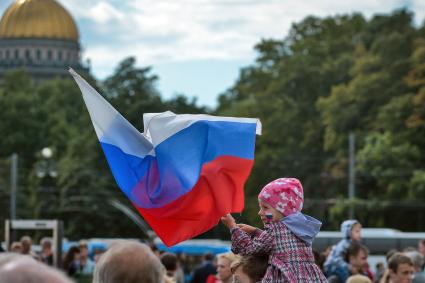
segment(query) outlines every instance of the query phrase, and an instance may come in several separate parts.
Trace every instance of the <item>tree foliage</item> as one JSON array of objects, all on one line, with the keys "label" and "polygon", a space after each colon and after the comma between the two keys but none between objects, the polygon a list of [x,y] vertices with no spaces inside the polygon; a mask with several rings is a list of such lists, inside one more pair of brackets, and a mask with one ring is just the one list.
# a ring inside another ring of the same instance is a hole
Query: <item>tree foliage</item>
[{"label": "tree foliage", "polygon": [[[358,14],[325,18],[309,17],[293,25],[287,37],[282,40],[264,40],[255,47],[258,53],[256,62],[240,72],[239,79],[229,91],[221,95],[217,113],[235,116],[258,116],[263,123],[264,135],[258,138],[255,167],[248,186],[248,209],[246,216],[251,223],[256,219],[256,196],[263,185],[274,178],[282,176],[294,176],[300,178],[304,185],[306,200],[306,210],[324,221],[325,228],[337,228],[341,220],[347,217],[350,205],[356,205],[359,219],[368,225],[412,229],[425,229],[425,225],[416,218],[402,223],[398,217],[391,218],[387,215],[397,210],[401,215],[423,197],[424,141],[423,125],[425,104],[424,75],[424,41],[423,32],[412,25],[412,14],[404,10],[398,10],[389,15],[378,15],[369,20]],[[353,204],[342,200],[346,198],[348,178],[348,135],[355,132],[357,165],[356,192],[357,201]],[[366,211],[374,213],[373,220]],[[385,204],[377,200],[387,200]]]}]

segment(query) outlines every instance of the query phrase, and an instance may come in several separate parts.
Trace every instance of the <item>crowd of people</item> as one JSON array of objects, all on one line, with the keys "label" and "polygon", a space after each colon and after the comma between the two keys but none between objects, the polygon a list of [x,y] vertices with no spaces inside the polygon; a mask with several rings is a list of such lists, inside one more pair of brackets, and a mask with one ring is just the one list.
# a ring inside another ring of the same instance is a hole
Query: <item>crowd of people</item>
[{"label": "crowd of people", "polygon": [[229,214],[222,217],[223,224],[229,228],[231,236],[231,251],[217,255],[205,254],[201,263],[192,268],[184,255],[158,251],[155,246],[128,240],[117,240],[110,245],[106,251],[96,249],[90,257],[87,242],[80,241],[78,245],[70,247],[64,256],[61,270],[53,267],[52,242],[46,238],[40,241],[41,250],[38,254],[32,251],[31,237],[25,236],[10,245],[9,252],[0,253],[0,283],[36,283],[40,282],[49,283],[89,282],[98,283],[134,283],[138,282],[155,283],[254,283],[306,282],[357,283],[425,283],[424,257],[425,253],[425,239],[420,241],[417,247],[411,247],[401,251],[389,249],[385,263],[377,264],[375,273],[371,271],[368,263],[369,249],[361,243],[362,224],[356,220],[345,220],[341,226],[343,237],[337,244],[321,252],[313,250],[312,243],[321,226],[321,222],[301,212],[304,198],[302,185],[296,178],[281,178],[270,183],[263,188],[258,196],[260,209],[258,214],[264,225],[263,229],[243,224],[237,224],[234,218]]},{"label": "crowd of people", "polygon": [[368,262],[369,250],[366,246],[361,243],[361,224],[355,220],[347,220],[342,223],[341,228],[344,238],[335,245],[324,251],[322,253],[316,252],[316,262],[323,271],[330,283],[341,283],[345,282],[354,283],[373,283],[425,283],[425,267],[424,263],[425,253],[425,239],[419,241],[417,247],[408,247],[401,251],[390,248],[386,255],[386,262],[378,262],[375,267],[375,272],[372,272],[371,268]]},{"label": "crowd of people", "polygon": [[[185,264],[178,255],[170,252],[158,252],[145,244],[134,241],[118,240],[112,244],[104,254],[96,254],[96,262],[89,259],[89,263],[81,267],[63,264],[63,270],[52,267],[52,255],[47,242],[44,238],[41,252],[37,255],[27,248],[17,251],[0,253],[0,283],[42,282],[51,283],[89,282],[97,283],[114,282],[127,282],[202,283],[250,283],[261,282],[265,276],[269,267],[269,256],[265,254],[239,255],[229,252],[217,255],[205,254],[201,263],[190,271],[190,278],[185,277]],[[351,241],[345,252],[339,253],[338,248],[341,244],[335,245],[331,252],[315,253],[314,262],[327,278],[328,282],[366,283],[370,282],[407,283],[411,282],[416,283],[425,282],[424,260],[425,246],[425,239],[418,243],[418,248],[409,248],[402,252],[390,250],[387,255],[387,263],[376,269],[376,273],[372,273],[367,263],[368,249],[359,242]],[[305,280],[292,279],[284,282],[318,282],[314,279]],[[26,236],[21,239],[21,246],[27,247],[30,238]],[[81,274],[87,274],[87,281],[82,281],[78,273],[83,270],[88,270]],[[81,242],[80,256],[85,253],[86,246],[85,242]],[[76,254],[71,247],[65,257],[71,254]],[[340,243],[347,242],[344,238]],[[20,246],[15,243],[10,246]]]}]

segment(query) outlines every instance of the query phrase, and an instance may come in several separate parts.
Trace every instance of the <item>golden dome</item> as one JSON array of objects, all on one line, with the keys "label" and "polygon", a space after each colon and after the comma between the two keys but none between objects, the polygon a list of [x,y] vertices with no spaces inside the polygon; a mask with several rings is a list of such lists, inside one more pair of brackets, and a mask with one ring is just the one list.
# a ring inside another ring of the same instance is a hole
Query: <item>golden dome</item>
[{"label": "golden dome", "polygon": [[79,36],[77,28],[75,23],[71,16],[64,7],[54,0],[17,0],[16,2],[9,6],[0,21],[0,38],[43,38],[60,39],[78,41]]}]

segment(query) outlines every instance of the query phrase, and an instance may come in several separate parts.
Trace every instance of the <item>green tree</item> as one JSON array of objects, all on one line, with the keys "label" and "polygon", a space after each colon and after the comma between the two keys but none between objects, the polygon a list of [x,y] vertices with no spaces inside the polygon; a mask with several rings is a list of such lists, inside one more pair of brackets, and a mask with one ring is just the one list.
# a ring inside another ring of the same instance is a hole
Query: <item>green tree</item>
[{"label": "green tree", "polygon": [[150,67],[140,68],[136,67],[136,61],[134,57],[129,57],[120,62],[114,73],[103,82],[104,94],[115,108],[131,123],[141,131],[143,127],[143,120],[142,114],[152,112],[161,112],[166,110],[164,106],[165,106],[156,88],[157,75],[150,75],[151,69]]},{"label": "green tree", "polygon": [[317,98],[328,96],[334,84],[347,83],[351,77],[349,71],[355,59],[353,53],[356,47],[356,41],[352,41],[361,31],[366,22],[360,14],[321,19],[316,17],[309,17],[292,27],[287,38],[282,41],[264,40],[256,46],[258,56],[255,65],[243,69],[234,87],[219,98],[218,114],[259,117],[263,124],[263,135],[258,138],[255,161],[255,167],[248,186],[247,207],[250,221],[255,221],[257,208],[256,199],[259,189],[270,180],[283,176],[292,176],[300,178],[303,182],[306,196],[310,198],[321,198],[331,190],[329,184],[335,182],[322,174],[324,163],[333,159],[323,149],[323,128],[316,105]]},{"label": "green tree", "polygon": [[[42,141],[45,131],[43,125],[39,122],[42,118],[42,113],[40,110],[41,101],[34,90],[35,86],[24,71],[18,70],[7,73],[3,79],[3,85],[0,91],[0,127],[0,131],[2,135],[0,142],[0,158],[4,160],[8,159],[12,153],[17,153],[19,158],[18,165],[18,190],[17,201],[18,205],[17,210],[17,217],[32,217],[35,211],[28,200],[28,196],[31,195],[31,191],[26,184],[36,157],[35,153],[42,147]],[[1,168],[9,173],[9,163],[4,164],[7,168]],[[5,210],[3,217],[9,217],[9,211]],[[10,189],[9,184],[6,188]],[[6,178],[9,180],[9,174]]]}]

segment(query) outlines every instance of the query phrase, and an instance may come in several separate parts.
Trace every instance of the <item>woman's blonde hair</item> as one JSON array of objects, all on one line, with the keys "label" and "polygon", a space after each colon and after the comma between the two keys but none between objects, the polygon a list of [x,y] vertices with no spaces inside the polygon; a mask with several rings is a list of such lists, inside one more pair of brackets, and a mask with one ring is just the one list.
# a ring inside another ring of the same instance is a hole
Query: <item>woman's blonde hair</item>
[{"label": "woman's blonde hair", "polygon": [[238,260],[240,260],[240,256],[233,254],[235,253],[229,252],[225,252],[227,253],[222,253],[217,255],[217,259],[224,258],[228,260],[229,260],[230,264],[230,265],[234,262]]}]

